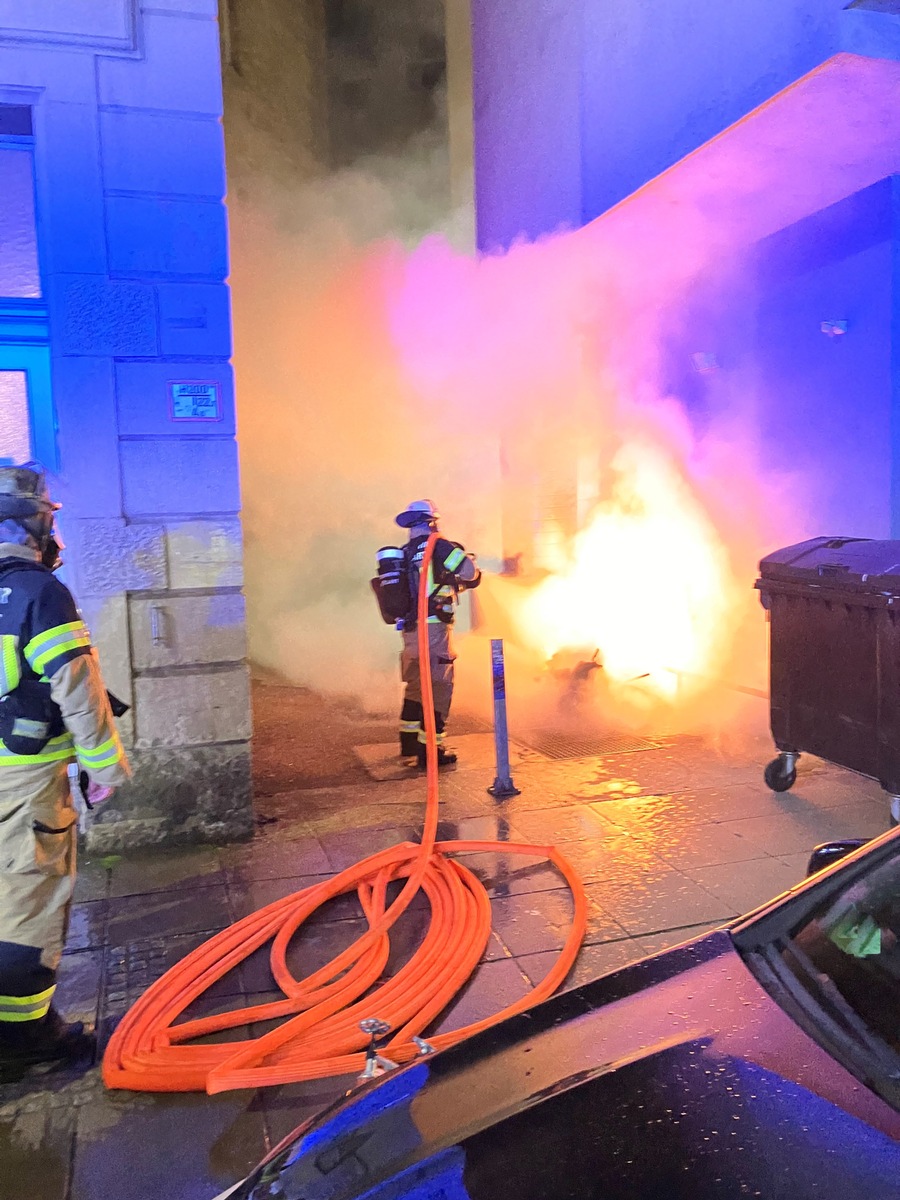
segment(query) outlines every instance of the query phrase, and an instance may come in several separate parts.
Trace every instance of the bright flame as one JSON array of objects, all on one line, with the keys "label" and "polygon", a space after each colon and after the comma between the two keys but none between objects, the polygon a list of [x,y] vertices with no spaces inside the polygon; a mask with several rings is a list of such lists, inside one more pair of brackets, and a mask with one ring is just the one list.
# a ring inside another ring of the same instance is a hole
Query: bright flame
[{"label": "bright flame", "polygon": [[611,463],[611,485],[584,530],[575,537],[569,562],[563,563],[526,598],[518,617],[520,635],[547,658],[570,647],[597,647],[608,681],[626,685],[638,680],[659,697],[681,696],[709,683],[727,653],[734,633],[733,609],[741,602],[743,589],[734,576],[727,551],[707,511],[672,454],[662,447],[631,441],[622,446]]}]

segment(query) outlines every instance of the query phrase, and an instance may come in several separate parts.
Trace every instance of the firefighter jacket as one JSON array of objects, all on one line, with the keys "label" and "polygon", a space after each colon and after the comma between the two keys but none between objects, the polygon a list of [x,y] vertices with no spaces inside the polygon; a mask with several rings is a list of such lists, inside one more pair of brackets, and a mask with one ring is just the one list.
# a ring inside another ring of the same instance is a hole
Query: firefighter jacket
[{"label": "firefighter jacket", "polygon": [[131,776],[88,631],[68,589],[24,547],[0,544],[0,768],[76,761],[95,783],[117,787]]},{"label": "firefighter jacket", "polygon": [[[464,547],[440,536],[435,543],[428,578],[428,624],[452,625],[455,618],[455,609],[460,591],[477,587],[480,582],[480,572],[470,581],[463,580],[458,573],[467,557]],[[418,591],[420,568],[428,535],[411,538],[405,548],[406,561],[409,565],[410,588],[413,605]],[[405,628],[411,630],[416,625],[414,620],[406,623]]]}]

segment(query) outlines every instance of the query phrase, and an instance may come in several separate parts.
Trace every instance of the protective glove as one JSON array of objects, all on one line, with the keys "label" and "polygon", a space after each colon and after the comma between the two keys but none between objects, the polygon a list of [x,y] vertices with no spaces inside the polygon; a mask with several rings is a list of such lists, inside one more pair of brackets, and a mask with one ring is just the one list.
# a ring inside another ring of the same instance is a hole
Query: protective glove
[{"label": "protective glove", "polygon": [[93,809],[110,798],[115,789],[109,786],[99,784],[89,778],[87,772],[81,772],[79,778],[79,786],[88,808]]},{"label": "protective glove", "polygon": [[115,790],[113,787],[101,785],[91,780],[88,786],[86,798],[87,802],[91,808],[95,808],[99,805],[108,800]]}]

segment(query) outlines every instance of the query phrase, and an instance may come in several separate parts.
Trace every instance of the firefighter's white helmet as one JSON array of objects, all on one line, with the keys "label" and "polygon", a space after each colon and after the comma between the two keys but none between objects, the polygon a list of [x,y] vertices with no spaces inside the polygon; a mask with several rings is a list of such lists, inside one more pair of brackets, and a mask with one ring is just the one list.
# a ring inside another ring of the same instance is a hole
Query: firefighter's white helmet
[{"label": "firefighter's white helmet", "polygon": [[408,529],[417,526],[427,526],[434,527],[440,518],[439,514],[433,502],[428,499],[412,501],[403,512],[399,513],[395,519],[397,526]]}]

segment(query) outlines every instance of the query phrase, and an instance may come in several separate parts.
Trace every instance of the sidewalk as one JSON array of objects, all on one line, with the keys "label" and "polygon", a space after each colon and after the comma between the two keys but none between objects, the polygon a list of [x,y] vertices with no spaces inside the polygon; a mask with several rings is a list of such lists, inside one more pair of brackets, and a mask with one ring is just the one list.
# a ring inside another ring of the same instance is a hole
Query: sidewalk
[{"label": "sidewalk", "polygon": [[[490,735],[475,721],[455,721],[460,767],[441,776],[442,837],[558,843],[586,883],[590,908],[587,940],[569,982],[578,982],[700,933],[767,900],[803,877],[810,848],[833,837],[875,835],[888,827],[888,804],[877,785],[815,760],[802,759],[794,791],[778,796],[765,789],[761,773],[773,750],[763,734],[723,750],[685,739],[592,757],[552,758],[532,747],[513,745],[512,770],[520,795],[498,804],[485,790],[494,777]],[[60,976],[59,1001],[66,1016],[96,1022],[102,1038],[147,985],[206,937],[264,904],[324,878],[383,847],[418,837],[425,787],[421,775],[398,770],[392,761],[394,728],[300,690],[261,685],[255,690],[258,835],[247,845],[163,851],[82,863],[70,937]],[[25,1083],[0,1087],[0,1200],[208,1200],[242,1176],[297,1123],[347,1089],[351,1079],[216,1096],[106,1093],[95,1068],[80,1076],[62,1071],[31,1075]],[[439,1029],[454,1029],[516,1001],[546,974],[563,942],[572,915],[569,894],[557,872],[539,860],[497,854],[472,856],[469,864],[490,888],[495,932],[475,979],[440,1020]],[[310,972],[348,944],[364,927],[356,901],[344,897],[315,919],[290,961],[295,973]],[[207,1004],[272,998],[274,984],[261,953],[220,984]],[[397,945],[413,947],[428,913],[418,904],[397,924]]]}]

